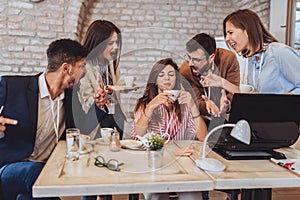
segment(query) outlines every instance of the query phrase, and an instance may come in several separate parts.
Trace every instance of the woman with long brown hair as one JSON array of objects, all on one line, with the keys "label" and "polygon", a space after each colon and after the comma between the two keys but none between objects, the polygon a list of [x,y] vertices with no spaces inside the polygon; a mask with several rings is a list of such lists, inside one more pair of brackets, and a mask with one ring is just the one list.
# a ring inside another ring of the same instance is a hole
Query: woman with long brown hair
[{"label": "woman with long brown hair", "polygon": [[[189,92],[181,90],[180,77],[177,64],[170,58],[166,58],[155,63],[150,73],[148,81],[143,95],[137,102],[134,113],[135,117],[132,127],[131,133],[133,138],[137,135],[143,136],[148,132],[152,131],[158,134],[166,134],[170,136],[170,139],[182,140],[183,139],[191,139],[195,137],[200,140],[204,140],[207,130],[206,126],[202,118],[196,105]],[[179,90],[179,96],[177,97],[170,92],[165,90]]]},{"label": "woman with long brown hair", "polygon": [[[223,22],[223,32],[226,43],[230,48],[245,58],[248,58],[248,64],[247,83],[253,86],[258,93],[274,93],[278,94],[283,93],[296,94],[300,94],[300,55],[291,47],[279,42],[264,26],[258,15],[254,12],[248,9],[240,9],[233,12],[226,17]],[[225,82],[226,81],[220,77],[203,77],[202,85],[207,86],[214,86]],[[225,88],[233,93],[240,92],[235,87]]]},{"label": "woman with long brown hair", "polygon": [[261,93],[285,93],[300,94],[300,55],[291,47],[277,41],[277,39],[269,33],[256,13],[248,9],[240,9],[228,15],[223,22],[223,32],[225,40],[229,47],[246,58],[249,58],[248,71],[248,75],[247,80],[249,84],[253,85],[256,90]]},{"label": "woman with long brown hair", "polygon": [[120,58],[122,43],[121,30],[111,22],[106,20],[97,20],[92,22],[88,28],[84,39],[83,46],[87,49],[89,53],[86,66],[87,71],[86,76],[82,78],[79,93],[79,98],[84,109],[84,110],[88,110],[93,103],[93,95],[95,90],[100,87],[105,89],[109,96],[108,102],[102,112],[107,112],[100,124],[101,127],[108,127],[112,128],[116,127],[120,134],[121,139],[123,134],[125,116],[121,108],[119,95],[118,91],[114,91],[112,86],[118,83],[120,76],[119,62]]}]

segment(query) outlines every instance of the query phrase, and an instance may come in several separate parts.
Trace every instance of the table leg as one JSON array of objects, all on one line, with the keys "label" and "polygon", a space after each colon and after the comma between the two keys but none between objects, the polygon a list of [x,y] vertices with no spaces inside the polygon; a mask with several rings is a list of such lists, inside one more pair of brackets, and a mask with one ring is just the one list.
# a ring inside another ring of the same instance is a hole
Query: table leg
[{"label": "table leg", "polygon": [[227,196],[226,200],[238,200],[238,197],[240,193],[241,195],[241,191],[240,189],[236,189],[234,190],[217,190],[219,191],[224,192],[228,195]]},{"label": "table leg", "polygon": [[129,200],[139,200],[139,194],[129,194]]},{"label": "table leg", "polygon": [[102,197],[103,200],[112,200],[112,195],[104,195],[99,197]]},{"label": "table leg", "polygon": [[202,199],[205,200],[209,200],[209,191],[202,191]]}]

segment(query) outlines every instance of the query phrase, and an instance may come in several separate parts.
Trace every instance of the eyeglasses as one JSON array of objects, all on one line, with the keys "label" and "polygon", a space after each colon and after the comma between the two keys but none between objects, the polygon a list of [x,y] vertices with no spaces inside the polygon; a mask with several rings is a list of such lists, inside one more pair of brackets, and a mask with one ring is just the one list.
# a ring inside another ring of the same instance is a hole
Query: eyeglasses
[{"label": "eyeglasses", "polygon": [[186,54],[185,53],[184,59],[185,57],[185,61],[186,59],[189,63],[191,60],[194,64],[198,64],[202,61],[206,59],[206,57],[200,58],[192,58],[190,55]]},{"label": "eyeglasses", "polygon": [[98,167],[105,167],[113,171],[120,171],[119,165],[120,166],[124,165],[124,163],[119,163],[118,160],[114,159],[111,159],[107,161],[109,162],[105,162],[104,158],[102,156],[99,156],[95,157],[95,160],[94,165]]}]

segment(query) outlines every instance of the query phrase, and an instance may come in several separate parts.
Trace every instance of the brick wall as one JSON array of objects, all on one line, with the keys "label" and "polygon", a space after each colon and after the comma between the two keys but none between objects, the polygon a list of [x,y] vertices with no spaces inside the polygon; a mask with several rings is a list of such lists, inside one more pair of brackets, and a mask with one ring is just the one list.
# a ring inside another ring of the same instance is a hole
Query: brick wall
[{"label": "brick wall", "polygon": [[[29,0],[0,0],[0,74],[31,74],[43,71],[47,63],[45,53],[50,42],[59,38],[71,38],[81,41],[89,24],[96,19],[105,19],[111,21],[121,28],[123,40],[123,46],[120,66],[122,75],[132,75],[137,77],[136,83],[141,85],[145,83],[149,72],[155,62],[161,58],[172,57],[180,65],[183,60],[183,56],[185,52],[185,43],[194,35],[200,32],[205,32],[217,36],[222,36],[222,21],[226,15],[240,7],[256,10],[267,26],[269,22],[269,10],[270,4],[269,0],[167,0],[155,1],[149,0],[45,0],[40,3],[34,3]],[[121,95],[126,105],[126,112],[131,111],[135,103],[135,99],[141,95],[144,89]]]},{"label": "brick wall", "polygon": [[199,32],[206,32],[218,36],[222,36],[222,20],[226,15],[239,7],[255,9],[263,19],[266,25],[268,25],[269,19],[269,0],[256,0],[254,1],[242,0],[163,0],[155,3],[151,0],[97,0],[93,1],[87,0],[46,0],[40,3],[34,3],[29,0],[0,0],[0,74],[30,74],[42,71],[46,64],[45,52],[49,43],[55,39],[68,37],[81,41],[88,25],[95,19],[106,19],[111,21],[120,27],[123,33],[123,43],[122,74],[128,73],[135,74],[137,67],[140,75],[141,73],[140,68],[146,68],[141,74],[147,74],[147,69],[152,67],[153,62],[163,57],[172,56],[179,64],[184,53],[184,45],[187,40],[195,34]]}]

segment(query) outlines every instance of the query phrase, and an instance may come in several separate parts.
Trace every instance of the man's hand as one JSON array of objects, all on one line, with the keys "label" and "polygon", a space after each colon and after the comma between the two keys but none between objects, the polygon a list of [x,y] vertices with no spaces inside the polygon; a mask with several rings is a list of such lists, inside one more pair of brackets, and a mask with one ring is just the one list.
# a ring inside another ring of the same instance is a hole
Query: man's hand
[{"label": "man's hand", "polygon": [[3,135],[5,130],[6,130],[6,126],[5,126],[6,124],[15,125],[19,122],[18,121],[13,119],[2,117],[4,116],[0,116],[0,139]]},{"label": "man's hand", "polygon": [[229,99],[227,97],[226,93],[224,89],[222,89],[221,92],[222,95],[220,99],[220,113],[225,113],[228,109],[229,111],[230,106],[230,102],[231,103]]},{"label": "man's hand", "polygon": [[206,103],[206,108],[208,112],[209,113],[215,117],[220,117],[221,112],[220,111],[220,110],[213,101],[209,99],[204,95],[201,96]]},{"label": "man's hand", "polygon": [[205,76],[201,76],[200,84],[204,87],[212,87],[210,86],[217,87],[223,87],[223,81],[222,77],[219,76],[215,74],[209,74]]}]

